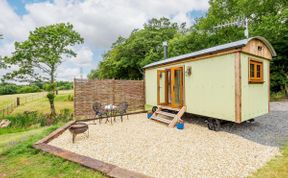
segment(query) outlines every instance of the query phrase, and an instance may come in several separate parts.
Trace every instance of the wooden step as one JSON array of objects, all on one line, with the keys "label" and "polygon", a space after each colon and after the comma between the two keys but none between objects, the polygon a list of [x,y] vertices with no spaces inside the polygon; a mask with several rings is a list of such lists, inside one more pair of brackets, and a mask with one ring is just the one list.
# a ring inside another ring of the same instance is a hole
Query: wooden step
[{"label": "wooden step", "polygon": [[162,111],[156,111],[157,114],[166,115],[164,116],[173,117],[174,118],[176,114],[171,113]]},{"label": "wooden step", "polygon": [[158,108],[163,109],[171,110],[176,111],[178,111],[179,113],[180,109],[178,108],[171,108],[173,107],[159,105]]},{"label": "wooden step", "polygon": [[151,119],[161,122],[168,124],[170,124],[172,120],[162,118],[158,116],[154,117],[153,115],[151,118]]}]

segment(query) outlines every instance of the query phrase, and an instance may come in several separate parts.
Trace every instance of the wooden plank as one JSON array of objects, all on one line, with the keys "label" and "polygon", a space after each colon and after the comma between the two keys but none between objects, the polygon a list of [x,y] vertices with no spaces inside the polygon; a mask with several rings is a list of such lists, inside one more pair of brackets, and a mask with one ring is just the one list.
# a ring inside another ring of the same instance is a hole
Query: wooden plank
[{"label": "wooden plank", "polygon": [[162,111],[157,111],[158,114],[164,115],[169,117],[173,117],[174,118],[176,114],[166,112]]},{"label": "wooden plank", "polygon": [[180,118],[182,117],[186,110],[186,106],[183,106],[174,118],[168,126],[169,127],[171,128],[175,126]]},{"label": "wooden plank", "polygon": [[110,164],[88,157],[77,154],[73,152],[56,147],[46,144],[37,144],[32,146],[37,149],[41,149],[42,151],[47,152],[65,159],[70,161],[78,163],[84,166],[92,169],[97,170],[101,172],[106,174],[116,167],[115,165]]},{"label": "wooden plank", "polygon": [[153,117],[153,116],[150,118],[156,121],[162,122],[168,124],[170,124],[172,120],[167,119],[163,118],[162,118],[159,116]]},{"label": "wooden plank", "polygon": [[175,108],[167,106],[159,105],[158,108],[170,110],[176,111],[180,111],[180,109],[179,108]]},{"label": "wooden plank", "polygon": [[127,178],[152,178],[152,177],[144,175],[144,174],[139,173],[131,171],[129,171],[125,169],[118,167],[114,167],[116,168],[112,169],[112,171],[107,174],[108,176],[112,177]]},{"label": "wooden plank", "polygon": [[236,53],[235,62],[235,122],[237,123],[241,123],[241,56],[240,52],[238,52]]},{"label": "wooden plank", "polygon": [[268,80],[267,78],[268,84],[268,112],[270,112],[270,61],[268,64]]},{"label": "wooden plank", "polygon": [[34,144],[33,147],[35,148],[62,158],[79,164],[88,168],[90,168],[94,170],[99,171],[104,174],[110,177],[121,178],[150,178],[150,176],[144,175],[144,174],[118,167],[118,166],[107,163],[104,162],[96,159],[85,156],[66,150],[50,145],[43,143],[39,144]]}]

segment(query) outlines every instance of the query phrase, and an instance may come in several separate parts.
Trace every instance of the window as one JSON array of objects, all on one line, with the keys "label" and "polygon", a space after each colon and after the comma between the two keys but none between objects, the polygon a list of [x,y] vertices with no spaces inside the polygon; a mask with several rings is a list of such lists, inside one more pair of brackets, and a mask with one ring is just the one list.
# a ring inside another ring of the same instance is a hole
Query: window
[{"label": "window", "polygon": [[249,83],[261,83],[265,82],[263,80],[263,62],[255,61],[257,60],[251,60],[250,58],[249,63]]}]

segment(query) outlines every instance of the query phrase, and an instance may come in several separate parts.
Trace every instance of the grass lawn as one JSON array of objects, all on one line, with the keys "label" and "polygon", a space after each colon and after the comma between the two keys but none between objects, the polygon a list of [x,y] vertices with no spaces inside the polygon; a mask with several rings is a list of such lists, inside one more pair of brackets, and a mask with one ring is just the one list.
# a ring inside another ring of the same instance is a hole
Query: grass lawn
[{"label": "grass lawn", "polygon": [[[22,128],[10,128],[0,129],[0,178],[5,177],[28,177],[26,178],[35,177],[88,177],[95,177],[100,178],[105,177],[100,173],[63,159],[35,149],[32,146],[35,142],[47,135],[60,126],[51,126],[49,127],[45,127],[29,130]],[[44,113],[49,113],[50,111],[49,103],[47,98],[41,98],[20,106],[14,110],[12,114],[22,113],[24,111],[36,111]],[[73,112],[73,101],[68,101],[68,95],[73,93],[72,89],[71,91],[60,91],[55,100],[55,105],[57,112],[65,108],[71,109]],[[18,95],[10,95],[0,96],[0,106],[3,106],[21,96],[30,95],[32,94],[22,94]]]},{"label": "grass lawn", "polygon": [[[5,143],[9,142],[10,139],[20,143],[8,148],[1,148],[7,150],[0,153],[0,177],[28,177],[26,178],[35,177],[86,177],[88,178],[93,177],[105,177],[100,173],[71,162],[63,160],[64,159],[37,150],[32,148],[32,144],[40,139],[57,128],[57,126],[52,126],[52,127],[33,130],[23,133],[12,134],[5,135],[1,135],[0,139],[2,143],[2,137]],[[23,138],[25,134],[26,136],[23,142]]]},{"label": "grass lawn", "polygon": [[252,175],[251,178],[277,178],[287,178],[288,176],[288,142],[281,150],[282,155],[276,157],[269,162],[263,167],[261,168]]},{"label": "grass lawn", "polygon": [[6,150],[12,147],[18,143],[24,141],[31,136],[35,134],[39,134],[40,133],[46,129],[48,128],[44,127],[42,128],[36,129],[28,131],[22,132],[12,133],[4,134],[0,135],[0,154],[4,152]]},{"label": "grass lawn", "polygon": [[[25,111],[37,111],[41,113],[49,113],[50,111],[50,107],[48,99],[46,97],[44,98],[38,99],[34,101],[27,103],[16,108],[12,113],[13,116],[13,114],[22,113]],[[68,90],[70,91],[59,91],[59,93],[55,98],[55,104],[56,112],[60,113],[60,110],[67,108],[73,111],[73,101],[68,101],[68,95],[73,94],[73,90]]]},{"label": "grass lawn", "polygon": [[25,94],[21,94],[5,95],[0,95],[0,108],[4,107],[12,102],[16,102],[16,98],[19,97],[21,98],[29,96],[39,95],[41,93],[29,93]]}]

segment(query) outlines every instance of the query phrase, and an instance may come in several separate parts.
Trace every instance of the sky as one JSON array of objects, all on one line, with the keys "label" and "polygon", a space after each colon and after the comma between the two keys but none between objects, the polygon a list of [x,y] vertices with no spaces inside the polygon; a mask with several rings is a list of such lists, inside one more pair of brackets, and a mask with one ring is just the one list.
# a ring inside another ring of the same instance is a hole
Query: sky
[{"label": "sky", "polygon": [[[73,23],[75,29],[84,39],[84,44],[73,47],[78,55],[74,58],[65,59],[65,62],[60,65],[57,71],[57,80],[72,80],[80,77],[80,68],[82,68],[84,79],[92,68],[94,70],[102,59],[102,54],[109,50],[112,44],[120,35],[125,37],[129,36],[130,32],[136,28],[142,28],[144,23],[153,18],[168,17],[174,22],[186,22],[188,26],[193,24],[195,18],[205,15],[209,7],[208,0],[117,0],[0,0],[0,34],[3,34],[4,39],[0,40],[0,56],[9,56],[14,50],[14,41],[25,41],[29,35],[29,31],[33,31],[36,27],[65,22]],[[0,69],[0,77],[8,70]]]}]

